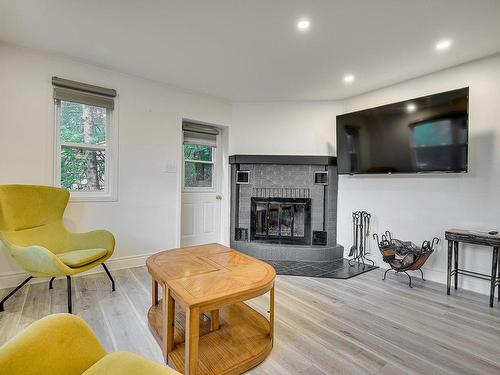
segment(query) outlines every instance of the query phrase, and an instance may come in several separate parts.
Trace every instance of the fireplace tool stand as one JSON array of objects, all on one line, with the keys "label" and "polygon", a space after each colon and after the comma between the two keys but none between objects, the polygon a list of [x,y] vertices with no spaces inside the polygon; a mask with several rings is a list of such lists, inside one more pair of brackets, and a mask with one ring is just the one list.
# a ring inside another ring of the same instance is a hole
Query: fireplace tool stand
[{"label": "fireplace tool stand", "polygon": [[353,237],[354,243],[349,252],[349,257],[352,257],[348,262],[350,266],[362,264],[364,269],[367,264],[365,263],[371,263],[372,266],[374,266],[374,261],[366,257],[366,250],[367,238],[369,237],[370,227],[370,222],[371,214],[365,211],[357,211],[352,214],[353,222]]}]

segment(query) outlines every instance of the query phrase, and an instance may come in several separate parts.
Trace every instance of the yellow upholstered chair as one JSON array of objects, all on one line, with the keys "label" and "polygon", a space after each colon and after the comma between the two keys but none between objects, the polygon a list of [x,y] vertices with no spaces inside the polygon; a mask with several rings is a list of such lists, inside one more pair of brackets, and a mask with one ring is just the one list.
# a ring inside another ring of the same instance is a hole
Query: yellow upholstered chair
[{"label": "yellow upholstered chair", "polygon": [[128,352],[121,352],[107,353],[87,323],[80,318],[70,314],[54,314],[45,317],[32,324],[0,348],[0,374],[5,375],[123,375],[175,375],[179,373],[163,365]]},{"label": "yellow upholstered chair", "polygon": [[0,239],[4,244],[18,263],[31,275],[3,299],[0,303],[0,311],[3,311],[5,301],[9,298],[31,279],[35,277],[51,277],[49,286],[51,290],[53,281],[56,277],[63,276],[67,277],[68,305],[68,311],[72,313],[71,300],[71,276],[97,266],[101,264],[112,282],[112,290],[115,291],[115,283],[104,262],[114,253],[115,239],[110,232],[103,230],[98,230],[85,233],[72,233],[65,228],[63,222],[63,214],[69,198],[69,192],[64,189],[45,186],[23,185],[0,185]]}]

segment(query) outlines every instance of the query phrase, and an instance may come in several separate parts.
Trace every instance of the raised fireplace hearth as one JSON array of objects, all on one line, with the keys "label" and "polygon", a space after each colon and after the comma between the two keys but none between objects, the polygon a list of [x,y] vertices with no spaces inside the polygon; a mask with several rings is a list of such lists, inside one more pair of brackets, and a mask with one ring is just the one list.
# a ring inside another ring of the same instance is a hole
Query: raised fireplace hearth
[{"label": "raised fireplace hearth", "polygon": [[325,156],[239,155],[232,155],[230,161],[232,174],[231,187],[232,191],[231,208],[231,246],[250,255],[267,260],[332,261],[343,257],[343,248],[336,243],[337,176],[336,167],[336,158]]}]

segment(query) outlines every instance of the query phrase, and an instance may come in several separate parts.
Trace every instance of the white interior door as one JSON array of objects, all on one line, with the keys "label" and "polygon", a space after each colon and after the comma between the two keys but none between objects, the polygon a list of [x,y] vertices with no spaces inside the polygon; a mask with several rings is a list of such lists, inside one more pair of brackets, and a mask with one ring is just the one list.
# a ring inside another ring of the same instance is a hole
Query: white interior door
[{"label": "white interior door", "polygon": [[183,186],[181,208],[181,247],[217,242],[221,242],[221,207],[222,197],[220,193],[221,184],[220,179],[221,174],[219,170],[221,164],[220,155],[223,153],[211,144],[206,145],[201,139],[198,144],[183,143]]},{"label": "white interior door", "polygon": [[185,192],[182,199],[182,217],[181,246],[191,246],[215,242],[219,242],[220,228],[220,201],[217,197],[217,193]]}]

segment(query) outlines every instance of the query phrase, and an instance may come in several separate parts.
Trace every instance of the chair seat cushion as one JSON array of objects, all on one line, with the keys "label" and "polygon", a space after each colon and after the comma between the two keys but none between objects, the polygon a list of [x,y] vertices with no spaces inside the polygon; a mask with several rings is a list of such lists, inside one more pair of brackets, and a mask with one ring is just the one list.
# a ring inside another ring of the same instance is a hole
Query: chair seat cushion
[{"label": "chair seat cushion", "polygon": [[62,262],[69,267],[74,268],[82,267],[95,261],[103,257],[107,254],[107,250],[102,248],[98,248],[94,249],[90,249],[76,250],[58,254],[57,255]]},{"label": "chair seat cushion", "polygon": [[115,353],[108,354],[85,371],[82,375],[163,375],[180,375],[178,372],[164,365],[147,359],[132,353],[126,352],[113,352]]}]

